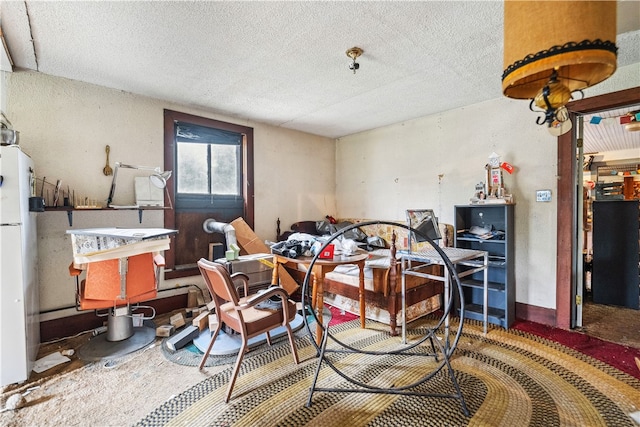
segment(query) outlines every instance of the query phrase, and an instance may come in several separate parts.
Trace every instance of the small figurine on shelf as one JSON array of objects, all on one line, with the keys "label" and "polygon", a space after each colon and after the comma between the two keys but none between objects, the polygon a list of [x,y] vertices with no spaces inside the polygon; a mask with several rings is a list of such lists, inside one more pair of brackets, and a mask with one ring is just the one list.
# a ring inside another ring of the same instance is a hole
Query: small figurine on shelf
[{"label": "small figurine on shelf", "polygon": [[488,177],[487,181],[489,184],[489,197],[497,197],[499,198],[504,191],[502,176],[502,171],[500,167],[500,156],[494,152],[489,156],[489,162],[486,167],[487,169]]},{"label": "small figurine on shelf", "polygon": [[481,200],[485,200],[485,186],[484,182],[480,182],[475,185],[475,191],[474,196],[470,199],[471,203],[477,203]]},{"label": "small figurine on shelf", "polygon": [[505,170],[510,174],[514,172],[514,167],[510,164],[506,162],[501,162],[499,155],[494,152],[489,156],[489,160],[485,167],[485,176],[487,188],[484,188],[484,183],[480,183],[476,185],[476,191],[474,195],[471,199],[471,203],[513,203],[513,196],[507,193],[504,184],[502,171]]}]

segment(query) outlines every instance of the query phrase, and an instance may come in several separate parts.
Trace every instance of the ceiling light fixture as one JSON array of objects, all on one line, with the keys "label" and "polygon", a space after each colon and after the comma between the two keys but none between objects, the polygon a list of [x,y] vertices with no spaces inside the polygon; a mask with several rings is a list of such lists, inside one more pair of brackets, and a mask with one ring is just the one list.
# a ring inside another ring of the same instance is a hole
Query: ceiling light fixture
[{"label": "ceiling light fixture", "polygon": [[359,68],[359,64],[356,62],[356,58],[357,58],[362,55],[363,51],[361,48],[357,47],[352,47],[346,51],[346,55],[350,58],[352,59],[352,61],[349,65],[349,69],[353,71],[354,75]]},{"label": "ceiling light fixture", "polygon": [[504,71],[502,77],[502,89],[505,96],[518,99],[531,99],[530,110],[535,105],[543,110],[544,119],[538,118],[537,124],[546,123],[553,135],[570,130],[571,125],[560,125],[570,118],[564,106],[571,100],[571,94],[599,83],[613,74],[617,68],[616,25],[616,1],[522,1],[506,0],[504,4]]}]

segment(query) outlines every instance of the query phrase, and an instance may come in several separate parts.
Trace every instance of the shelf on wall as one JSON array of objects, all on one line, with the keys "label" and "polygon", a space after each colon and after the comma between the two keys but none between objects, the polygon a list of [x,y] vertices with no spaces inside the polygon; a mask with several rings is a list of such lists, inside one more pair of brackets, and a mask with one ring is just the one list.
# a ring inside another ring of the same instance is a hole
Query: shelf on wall
[{"label": "shelf on wall", "polygon": [[[471,287],[480,289],[484,289],[484,282],[480,280],[461,280],[461,285],[467,287]],[[501,292],[505,292],[505,284],[503,283],[491,282],[487,282],[487,287],[489,291]]]},{"label": "shelf on wall", "polygon": [[110,211],[133,210],[138,210],[139,222],[142,223],[143,211],[148,210],[160,210],[171,209],[170,207],[158,206],[121,206],[109,207],[89,206],[83,207],[62,206],[58,207],[45,207],[45,212],[56,212],[54,211],[66,212],[68,218],[69,226],[72,226],[73,222],[73,211]]}]

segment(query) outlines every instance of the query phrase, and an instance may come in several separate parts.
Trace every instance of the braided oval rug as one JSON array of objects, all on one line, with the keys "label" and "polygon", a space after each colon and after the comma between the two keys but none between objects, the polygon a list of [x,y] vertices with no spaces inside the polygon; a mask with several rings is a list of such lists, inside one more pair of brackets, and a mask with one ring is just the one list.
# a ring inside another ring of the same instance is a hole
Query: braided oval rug
[{"label": "braided oval rug", "polygon": [[[245,358],[229,403],[225,404],[224,399],[232,366],[208,378],[165,403],[138,422],[138,426],[463,426],[637,426],[629,414],[640,411],[640,380],[592,358],[556,343],[522,331],[493,328],[484,336],[480,322],[466,321],[451,364],[470,414],[466,417],[458,400],[452,398],[408,396],[394,394],[314,391],[310,407],[306,406],[318,361],[315,348],[307,335],[296,340],[301,363],[295,366],[286,340],[275,345],[268,351]],[[415,382],[438,365],[432,358],[403,356],[332,353],[329,359],[351,378],[380,387],[400,387]],[[332,335],[354,347],[380,351],[396,349],[401,346],[399,337],[390,337],[387,326],[368,321],[366,330],[359,329],[359,319],[331,327]],[[418,387],[417,391],[447,395],[455,392],[446,368],[437,371],[430,380]],[[353,389],[353,385],[323,362],[318,379],[317,387]],[[427,325],[413,322],[413,337],[419,336]],[[327,348],[339,348],[331,342]]]}]

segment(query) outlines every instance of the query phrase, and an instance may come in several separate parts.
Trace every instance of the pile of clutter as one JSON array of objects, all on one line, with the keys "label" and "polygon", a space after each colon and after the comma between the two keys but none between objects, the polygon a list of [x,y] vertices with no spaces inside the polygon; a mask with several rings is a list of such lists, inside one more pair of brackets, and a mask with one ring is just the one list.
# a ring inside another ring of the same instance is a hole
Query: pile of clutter
[{"label": "pile of clutter", "polygon": [[171,316],[168,324],[161,325],[156,328],[156,336],[161,337],[169,337],[164,342],[168,349],[172,351],[176,351],[190,343],[199,336],[202,331],[208,328],[213,331],[216,327],[218,323],[218,318],[215,312],[215,303],[212,301],[205,305],[203,293],[198,289],[190,289],[188,293],[188,298],[187,309],[179,312]]}]

